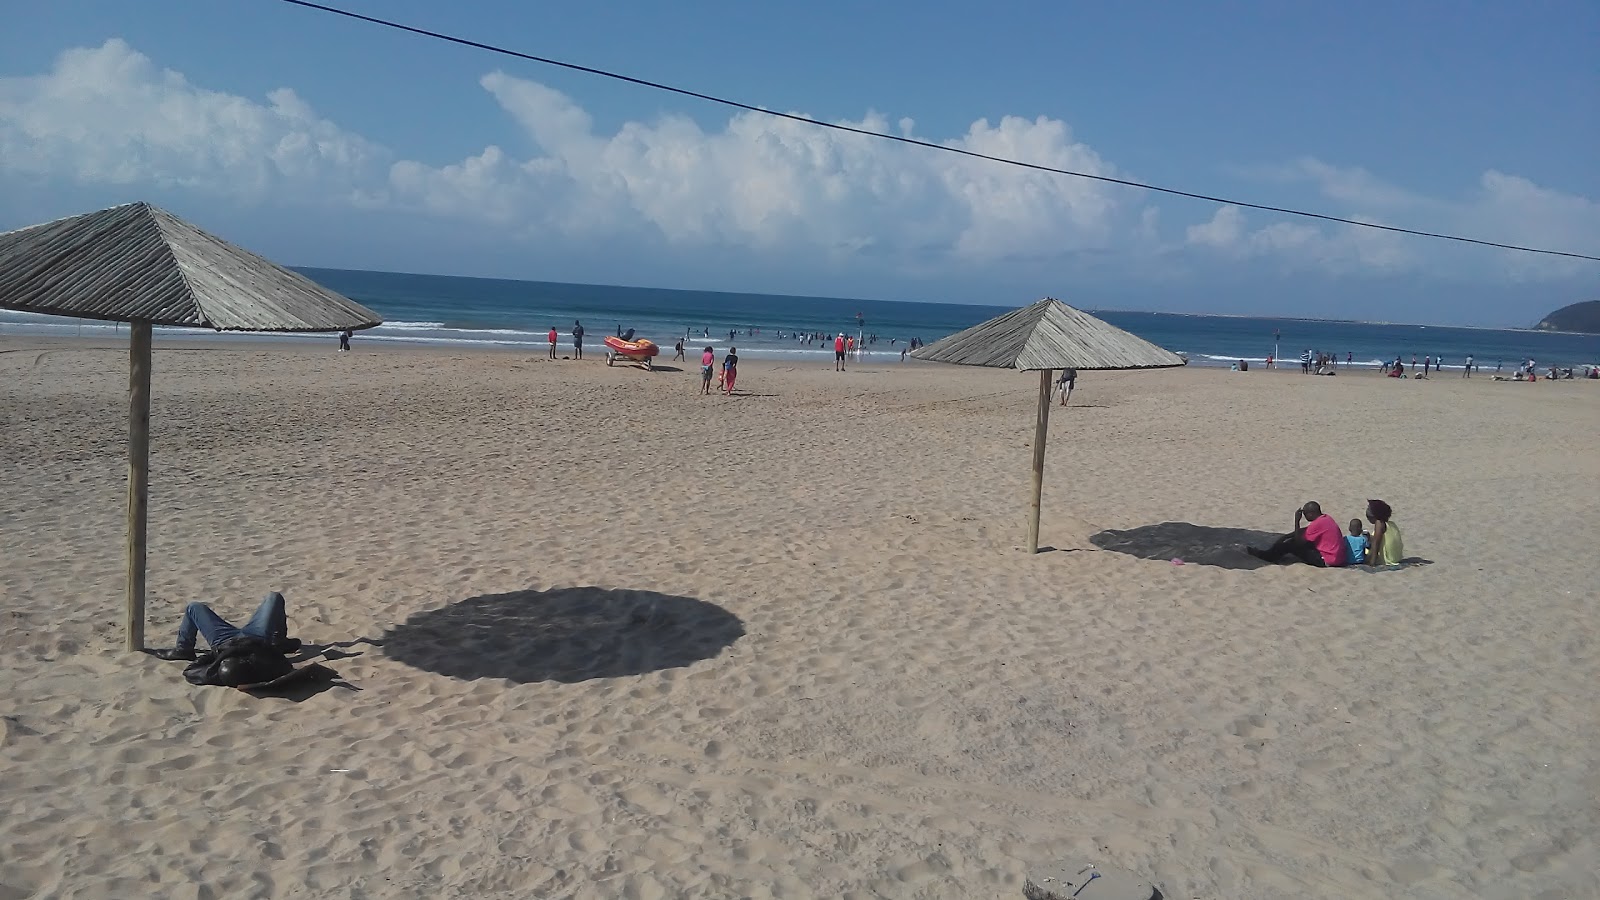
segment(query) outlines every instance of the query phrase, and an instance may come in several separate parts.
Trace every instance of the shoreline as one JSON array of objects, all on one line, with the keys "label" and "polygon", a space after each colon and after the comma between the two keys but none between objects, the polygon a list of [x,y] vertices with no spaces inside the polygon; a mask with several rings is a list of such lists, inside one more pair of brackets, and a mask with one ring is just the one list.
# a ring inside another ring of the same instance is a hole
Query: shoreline
[{"label": "shoreline", "polygon": [[[223,349],[268,346],[286,347],[305,352],[333,351],[337,334],[229,332],[184,332],[157,328],[154,337],[154,347]],[[547,343],[435,339],[372,335],[357,331],[352,339],[352,352],[369,351],[452,354],[477,352],[545,358]],[[108,349],[127,339],[98,321],[95,334],[65,334],[10,330],[0,322],[0,342],[29,342],[64,346],[101,345]],[[790,365],[831,364],[833,351],[821,348],[783,349],[757,345],[740,351],[741,358],[748,361]],[[852,365],[896,366],[903,365],[939,365],[913,359],[900,360],[897,350],[869,350],[849,360]],[[1236,358],[1222,359],[1192,353],[1185,368],[1228,371]],[[1357,360],[1349,363],[1338,361],[1334,367],[1336,372],[1379,374],[1383,363]],[[1262,357],[1242,357],[1252,367],[1250,371],[1300,373],[1298,358],[1268,370]],[[720,356],[727,342],[714,338],[685,343],[689,352],[710,343]],[[604,362],[606,351],[603,342],[586,348],[586,356]],[[1489,378],[1496,374],[1493,368],[1477,363],[1473,377]],[[570,343],[557,343],[558,362],[572,355]],[[671,345],[663,345],[658,365],[670,365]],[[1460,364],[1444,366],[1443,372],[1459,378]],[[698,362],[690,360],[679,365],[695,366]],[[1591,364],[1572,364],[1574,370]]]}]

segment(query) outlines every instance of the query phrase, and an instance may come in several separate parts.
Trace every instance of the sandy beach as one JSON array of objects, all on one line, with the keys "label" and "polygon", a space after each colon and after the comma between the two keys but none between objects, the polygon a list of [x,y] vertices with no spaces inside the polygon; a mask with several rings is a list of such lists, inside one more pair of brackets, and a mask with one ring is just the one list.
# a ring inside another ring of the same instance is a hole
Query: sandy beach
[{"label": "sandy beach", "polygon": [[[883,360],[852,365],[744,363],[737,397],[700,397],[694,362],[655,372],[508,352],[373,348],[321,344],[157,341],[154,373],[148,644],[168,646],[185,602],[203,600],[240,622],[271,589],[287,595],[292,633],[347,683],[285,699],[184,683],[180,664],[122,652],[127,352],[119,342],[0,338],[0,725],[0,897],[1018,898],[1029,865],[1071,855],[1129,869],[1160,884],[1167,898],[1590,898],[1600,896],[1600,713],[1595,561],[1600,385],[1582,381],[1530,384],[1201,370],[1083,374],[1071,406],[1052,416],[1040,555],[1023,554],[1036,376]],[[1289,529],[1296,506],[1314,498],[1342,524],[1372,496],[1392,503],[1414,565],[1381,572],[1257,565],[1237,544]]]}]

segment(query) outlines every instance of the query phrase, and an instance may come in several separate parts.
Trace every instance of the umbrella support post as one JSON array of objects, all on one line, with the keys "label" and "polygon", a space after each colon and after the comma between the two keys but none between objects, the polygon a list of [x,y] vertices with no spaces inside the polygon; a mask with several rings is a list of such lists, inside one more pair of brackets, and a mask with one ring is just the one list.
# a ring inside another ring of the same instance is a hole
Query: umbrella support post
[{"label": "umbrella support post", "polygon": [[1040,370],[1040,384],[1032,463],[1032,492],[1029,517],[1028,542],[1028,553],[1033,554],[1038,553],[1040,516],[1046,441],[1053,384],[1053,370]]},{"label": "umbrella support post", "polygon": [[134,653],[144,649],[149,430],[151,379],[152,327],[149,322],[132,322],[130,339],[129,424],[126,581],[127,586],[125,631],[127,649]]}]

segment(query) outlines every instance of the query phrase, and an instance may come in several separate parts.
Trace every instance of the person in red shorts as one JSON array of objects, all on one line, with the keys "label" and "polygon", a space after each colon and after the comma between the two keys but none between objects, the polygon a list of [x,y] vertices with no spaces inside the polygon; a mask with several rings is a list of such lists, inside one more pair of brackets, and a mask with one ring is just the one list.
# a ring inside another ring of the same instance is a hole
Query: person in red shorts
[{"label": "person in red shorts", "polygon": [[726,395],[730,396],[733,392],[737,375],[738,356],[736,348],[730,347],[729,351],[724,357],[722,365],[723,373],[723,385]]},{"label": "person in red shorts", "polygon": [[1246,548],[1251,555],[1266,562],[1277,562],[1288,556],[1315,567],[1335,567],[1345,565],[1346,544],[1342,530],[1332,517],[1323,513],[1319,503],[1311,501],[1296,511],[1293,531],[1280,538],[1269,548],[1262,550],[1251,547]]}]

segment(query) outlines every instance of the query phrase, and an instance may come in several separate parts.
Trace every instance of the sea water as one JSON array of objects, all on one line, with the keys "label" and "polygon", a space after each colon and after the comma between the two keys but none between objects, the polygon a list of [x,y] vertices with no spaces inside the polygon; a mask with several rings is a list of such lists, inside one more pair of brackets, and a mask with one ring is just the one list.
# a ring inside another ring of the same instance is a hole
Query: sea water
[{"label": "sea water", "polygon": [[[382,326],[358,333],[356,341],[499,347],[544,352],[550,327],[559,331],[559,351],[570,354],[573,323],[584,323],[586,351],[600,354],[604,336],[628,329],[661,345],[666,352],[682,337],[691,352],[710,345],[720,352],[732,344],[748,358],[830,359],[831,341],[804,342],[804,334],[877,336],[865,346],[869,359],[895,360],[911,338],[928,343],[1002,313],[1010,307],[713,292],[324,269],[300,269],[305,275],[371,308],[385,320]],[[1447,367],[1458,368],[1469,353],[1485,373],[1502,364],[1508,373],[1528,357],[1545,366],[1600,365],[1600,336],[1549,332],[1296,319],[1195,315],[1088,309],[1103,320],[1188,357],[1192,364],[1225,366],[1243,360],[1259,366],[1269,354],[1278,354],[1294,366],[1305,349],[1369,367],[1398,357],[1409,366],[1413,357],[1443,359]],[[116,328],[112,324],[0,311],[0,333],[103,334]],[[1018,298],[1017,307],[1037,298]]]}]

